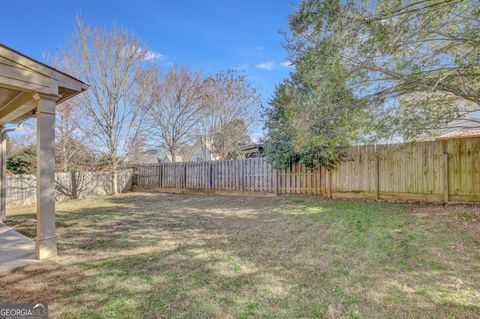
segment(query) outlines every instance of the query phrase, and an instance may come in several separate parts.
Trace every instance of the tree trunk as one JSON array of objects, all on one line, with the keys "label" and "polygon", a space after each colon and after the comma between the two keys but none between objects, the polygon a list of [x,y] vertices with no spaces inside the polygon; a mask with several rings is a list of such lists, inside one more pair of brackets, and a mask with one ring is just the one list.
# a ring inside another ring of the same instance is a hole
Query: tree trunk
[{"label": "tree trunk", "polygon": [[62,146],[61,163],[62,161],[61,165],[63,172],[67,172],[68,170],[66,150],[66,148],[65,144],[62,140]]},{"label": "tree trunk", "polygon": [[112,171],[111,169],[112,177],[112,195],[116,195],[118,192],[118,186],[117,163],[114,161],[112,164]]}]

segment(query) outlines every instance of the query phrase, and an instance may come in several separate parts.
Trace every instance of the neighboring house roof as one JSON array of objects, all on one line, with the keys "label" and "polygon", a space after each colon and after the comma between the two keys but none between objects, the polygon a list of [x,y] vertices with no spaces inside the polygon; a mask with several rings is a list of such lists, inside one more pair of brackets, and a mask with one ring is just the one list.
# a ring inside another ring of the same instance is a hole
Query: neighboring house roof
[{"label": "neighboring house roof", "polygon": [[160,150],[156,149],[152,149],[148,150],[142,153],[145,154],[152,155],[156,155],[160,153]]},{"label": "neighboring house roof", "polygon": [[158,163],[158,159],[163,156],[163,153],[160,153],[159,150],[155,149],[151,149],[144,151],[131,154],[129,158],[127,160],[128,163],[133,164],[145,164]]},{"label": "neighboring house roof", "polygon": [[193,144],[185,146],[180,152],[182,156],[184,161],[212,160],[217,160],[219,156],[214,156],[211,144],[208,140],[206,142],[199,138]]},{"label": "neighboring house roof", "polygon": [[480,129],[470,129],[472,130],[460,131],[453,131],[440,136],[437,140],[444,140],[462,138],[467,138],[480,137]]},{"label": "neighboring house roof", "polygon": [[246,146],[242,148],[241,147],[241,151],[246,151],[259,149],[263,149],[263,144],[251,144]]},{"label": "neighboring house roof", "polygon": [[245,158],[251,158],[264,157],[264,149],[263,144],[251,144],[241,148],[241,150],[244,154]]},{"label": "neighboring house roof", "polygon": [[[175,155],[175,162],[183,162],[183,157],[180,155]],[[163,158],[164,161],[168,161],[167,160],[171,162],[172,160],[172,156],[168,154]]]}]

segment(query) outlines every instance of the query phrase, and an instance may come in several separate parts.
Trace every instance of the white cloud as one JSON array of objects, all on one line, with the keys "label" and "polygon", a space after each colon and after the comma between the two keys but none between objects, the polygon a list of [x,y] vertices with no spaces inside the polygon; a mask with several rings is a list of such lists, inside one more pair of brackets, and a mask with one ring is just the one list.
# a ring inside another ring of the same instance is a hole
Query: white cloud
[{"label": "white cloud", "polygon": [[152,51],[149,50],[146,55],[145,58],[145,60],[150,61],[154,61],[159,60],[165,57],[162,54]]},{"label": "white cloud", "polygon": [[[145,55],[144,60],[148,61],[165,60],[165,56],[157,52],[149,50],[145,53]],[[141,47],[135,46],[130,47],[132,48],[125,48],[122,52],[125,56],[130,55],[134,55],[136,52],[136,55],[141,55],[143,54],[145,49]]]},{"label": "white cloud", "polygon": [[255,65],[256,68],[263,70],[272,71],[275,67],[275,65],[273,61],[266,61],[266,62]]},{"label": "white cloud", "polygon": [[293,66],[292,62],[291,62],[287,60],[288,61],[281,62],[280,65],[284,66],[282,67],[293,68]]}]

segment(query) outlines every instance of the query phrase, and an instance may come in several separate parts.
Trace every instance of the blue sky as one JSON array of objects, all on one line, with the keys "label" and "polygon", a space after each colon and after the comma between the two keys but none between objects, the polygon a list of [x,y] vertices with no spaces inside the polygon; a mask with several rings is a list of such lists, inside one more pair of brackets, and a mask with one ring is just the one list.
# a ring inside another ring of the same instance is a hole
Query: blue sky
[{"label": "blue sky", "polygon": [[[281,44],[284,38],[278,31],[287,30],[288,14],[295,9],[295,2],[290,0],[262,0],[222,1],[218,0],[150,1],[97,1],[20,1],[3,3],[0,15],[0,42],[39,60],[44,60],[45,54],[53,55],[64,46],[73,30],[76,15],[80,14],[92,25],[121,25],[136,33],[147,45],[149,49],[161,55],[162,62],[188,65],[205,73],[214,73],[221,69],[237,68],[244,70],[251,82],[258,87],[265,104],[272,94],[276,84],[286,78],[292,69],[285,65],[287,54]],[[21,15],[11,14],[20,11]]]}]

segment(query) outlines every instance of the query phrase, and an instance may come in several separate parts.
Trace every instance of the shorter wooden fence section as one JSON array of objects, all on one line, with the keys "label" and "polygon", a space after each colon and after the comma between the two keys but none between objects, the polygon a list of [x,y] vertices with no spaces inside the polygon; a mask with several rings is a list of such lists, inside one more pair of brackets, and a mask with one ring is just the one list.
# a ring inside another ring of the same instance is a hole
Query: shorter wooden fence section
[{"label": "shorter wooden fence section", "polygon": [[275,170],[265,158],[196,162],[143,165],[135,167],[134,184],[143,189],[194,191],[220,191],[283,194],[311,194],[337,198],[355,198],[432,201],[440,202],[459,201],[480,201],[480,138],[465,138],[442,141],[425,142],[410,144],[370,145],[360,146],[348,149],[346,157],[330,170],[323,168],[311,171],[298,163],[292,163],[286,170]]},{"label": "shorter wooden fence section", "polygon": [[255,159],[191,162],[171,163],[142,165],[133,168],[136,172],[134,181],[134,185],[147,189],[197,190],[220,191],[247,192],[275,193],[276,172],[267,161],[264,157]]}]

